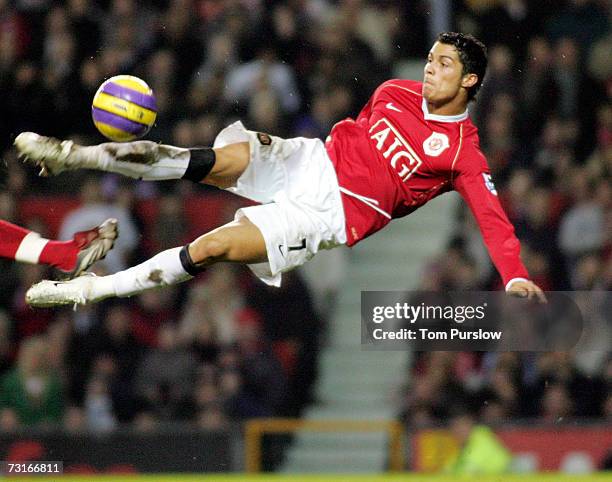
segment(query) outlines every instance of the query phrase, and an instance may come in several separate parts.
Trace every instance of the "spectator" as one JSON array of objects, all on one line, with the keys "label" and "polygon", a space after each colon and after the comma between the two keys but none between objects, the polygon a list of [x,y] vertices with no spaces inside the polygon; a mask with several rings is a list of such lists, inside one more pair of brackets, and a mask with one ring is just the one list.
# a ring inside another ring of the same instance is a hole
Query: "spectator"
[{"label": "spectator", "polygon": [[[58,373],[54,371],[49,361],[48,345],[43,337],[32,337],[23,341],[20,348],[16,367],[3,375],[0,381],[0,407],[14,412],[19,423],[25,426],[40,426],[61,423],[64,407],[64,398]],[[10,418],[9,411],[5,417]]]},{"label": "spectator", "polygon": [[229,426],[229,422],[221,407],[217,404],[210,404],[198,413],[196,424],[198,429],[210,431],[219,431],[227,429]]},{"label": "spectator", "polygon": [[84,407],[85,405],[85,414],[87,427],[94,432],[106,432],[111,431],[116,428],[117,424],[116,418],[113,412],[113,407],[112,398],[110,394],[107,380],[100,377],[93,377],[89,382],[86,389]]},{"label": "spectator", "polygon": [[158,347],[148,352],[141,361],[136,371],[136,394],[150,405],[158,416],[163,419],[171,419],[177,411],[179,405],[187,396],[195,375],[196,362],[192,354],[178,343],[178,335],[177,330],[171,323],[165,323],[160,326],[158,334]]},{"label": "spectator", "polygon": [[[126,268],[127,259],[137,243],[137,236],[134,224],[128,212],[123,208],[104,202],[99,181],[94,178],[88,178],[82,185],[80,190],[82,205],[67,216],[61,226],[59,239],[69,239],[69,233],[85,230],[88,226],[95,225],[99,220],[111,217],[117,219],[121,229],[121,235],[117,240],[113,249],[97,267],[104,266],[108,272],[115,272]],[[96,220],[92,225],[91,220]]]},{"label": "spectator", "polygon": [[573,414],[573,405],[569,394],[566,388],[560,384],[548,386],[545,390],[542,402],[542,421],[549,423],[559,423],[565,421],[569,416]]},{"label": "spectator", "polygon": [[228,73],[225,97],[228,102],[243,102],[258,90],[269,89],[269,95],[280,103],[283,112],[294,113],[298,110],[300,103],[300,94],[297,89],[293,71],[289,66],[278,61],[275,50],[268,46],[262,46],[255,60],[245,64],[237,66]]},{"label": "spectator", "polygon": [[525,48],[526,44],[525,39],[531,38],[538,30],[538,19],[533,11],[533,7],[527,0],[502,0],[482,15],[482,26],[495,26],[498,28],[483,28],[480,33],[481,36],[486,45],[502,44],[506,46],[517,55],[518,60],[522,61],[525,56]]},{"label": "spectator", "polygon": [[261,327],[256,323],[250,323],[239,331],[237,342],[238,348],[242,363],[241,370],[245,384],[244,389],[252,398],[258,402],[261,410],[259,414],[247,414],[251,416],[272,416],[281,408],[286,394],[286,377],[278,360],[271,351],[269,344],[262,335]]},{"label": "spectator", "polygon": [[547,28],[550,36],[555,40],[560,38],[567,37],[571,38],[586,51],[594,41],[604,35],[608,29],[607,20],[607,14],[597,2],[588,0],[571,0],[564,4],[548,22]]},{"label": "spectator", "polygon": [[534,149],[533,143],[540,133],[546,119],[554,113],[558,100],[558,89],[552,69],[553,57],[551,46],[545,38],[537,36],[529,40],[525,71],[522,81],[522,93],[520,101],[522,106],[523,117],[520,126],[521,137],[527,139],[531,149]]},{"label": "spectator", "polygon": [[454,474],[469,475],[473,476],[499,474],[507,472],[511,461],[511,455],[501,442],[487,426],[477,425],[473,417],[468,414],[462,414],[452,418],[450,425],[451,431],[459,443],[460,451],[457,457],[448,467],[448,471]]},{"label": "spectator", "polygon": [[237,324],[239,314],[244,308],[246,303],[245,298],[240,286],[235,267],[225,264],[211,267],[207,272],[208,276],[204,284],[192,286],[189,290],[190,295],[181,322],[181,333],[184,339],[194,339],[198,324],[204,319],[211,323],[220,343],[226,345],[233,343],[236,339],[238,328]]},{"label": "spectator", "polygon": [[64,416],[63,423],[63,427],[66,432],[70,434],[78,435],[84,433],[87,429],[87,420],[84,412],[82,408],[74,405],[67,407]]},{"label": "spectator", "polygon": [[185,238],[188,228],[184,213],[181,199],[177,196],[167,195],[160,199],[158,216],[156,221],[153,235],[155,242],[154,252],[179,245],[183,245],[188,242]]},{"label": "spectator", "polygon": [[131,330],[138,344],[147,347],[156,347],[158,343],[158,331],[161,325],[165,323],[172,323],[176,316],[175,301],[175,290],[170,289],[157,292],[144,293],[136,298],[134,303],[131,303]]},{"label": "spectator", "polygon": [[7,312],[3,310],[0,310],[0,377],[12,366],[14,355],[13,351],[11,327],[11,321]]},{"label": "spectator", "polygon": [[579,257],[588,253],[602,249],[605,237],[605,231],[604,206],[599,205],[594,197],[594,185],[589,181],[585,169],[575,169],[572,178],[573,205],[562,218],[559,230],[559,244],[573,271]]}]

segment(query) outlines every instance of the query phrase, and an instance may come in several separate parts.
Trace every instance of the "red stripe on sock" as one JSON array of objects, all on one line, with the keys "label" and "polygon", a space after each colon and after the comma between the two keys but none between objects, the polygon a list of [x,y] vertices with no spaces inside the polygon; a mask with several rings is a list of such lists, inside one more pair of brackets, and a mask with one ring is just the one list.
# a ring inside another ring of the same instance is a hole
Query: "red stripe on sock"
[{"label": "red stripe on sock", "polygon": [[39,262],[43,264],[48,264],[64,271],[70,271],[75,268],[79,248],[74,240],[64,241],[54,241],[52,240],[47,243],[40,256]]}]

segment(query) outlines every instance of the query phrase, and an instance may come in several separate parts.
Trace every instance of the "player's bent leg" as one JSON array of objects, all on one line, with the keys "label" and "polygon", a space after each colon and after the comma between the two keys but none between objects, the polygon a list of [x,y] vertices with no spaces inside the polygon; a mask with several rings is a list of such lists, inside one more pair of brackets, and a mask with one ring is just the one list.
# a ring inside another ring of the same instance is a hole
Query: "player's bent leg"
[{"label": "player's bent leg", "polygon": [[[248,142],[239,142],[222,147],[213,149],[215,156],[214,166],[206,176],[200,179],[200,182],[218,187],[224,189],[235,186],[239,178],[244,172],[248,166],[250,161],[250,150]],[[192,158],[195,156],[192,150]]]},{"label": "player's bent leg", "polygon": [[198,238],[188,245],[188,254],[196,267],[204,267],[218,261],[223,261],[248,264],[263,262],[267,260],[267,252],[264,238],[259,228],[246,217],[241,217]]},{"label": "player's bent leg", "polygon": [[179,283],[190,279],[206,266],[220,261],[243,262],[255,262],[266,258],[265,244],[259,230],[247,220],[242,219],[219,228],[199,238],[188,246],[169,249],[138,265],[111,275],[101,277],[86,275],[64,282],[46,280],[32,286],[26,294],[26,302],[33,307],[48,307],[66,305],[83,305],[100,301],[112,297],[127,297],[151,289]]},{"label": "player's bent leg", "polygon": [[26,302],[33,307],[51,307],[67,305],[84,305],[97,302],[107,298],[116,297],[127,297],[150,289],[178,283],[193,278],[185,270],[180,261],[180,251],[184,248],[176,247],[159,253],[148,260],[138,265],[111,275],[99,277],[89,273],[68,281],[56,281],[44,280],[32,286],[26,293]]}]

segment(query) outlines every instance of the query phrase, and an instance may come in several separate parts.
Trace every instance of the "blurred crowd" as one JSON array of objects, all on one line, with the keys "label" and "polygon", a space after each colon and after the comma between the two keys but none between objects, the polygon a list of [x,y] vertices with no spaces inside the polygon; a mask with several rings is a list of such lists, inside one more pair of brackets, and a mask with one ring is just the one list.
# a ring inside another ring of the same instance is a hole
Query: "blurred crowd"
[{"label": "blurred crowd", "polygon": [[534,353],[506,352],[430,352],[418,355],[411,374],[411,383],[403,398],[402,418],[411,429],[433,426],[445,423],[460,411],[469,411],[483,423],[495,426],[510,422],[530,421],[545,424],[571,424],[577,422],[612,420],[612,359],[604,360],[596,370],[586,370],[580,367],[575,356],[567,352]]},{"label": "blurred crowd", "polygon": [[[28,130],[89,143],[103,141],[90,120],[91,99],[103,79],[127,72],[145,79],[154,90],[159,108],[158,120],[148,139],[184,146],[210,145],[220,128],[239,117],[250,128],[280,135],[324,138],[335,121],[356,115],[381,81],[410,74],[418,79],[427,52],[438,30],[453,29],[474,33],[489,45],[489,73],[472,111],[501,199],[524,245],[523,258],[536,283],[548,290],[608,290],[612,281],[610,185],[612,142],[610,1],[602,0],[456,0],[448,2],[368,0],[0,0],[0,152],[3,158],[0,216],[52,236],[48,219],[21,219],[24,204],[34,192],[47,194],[53,217],[53,194],[72,195],[81,207],[61,219],[61,235],[92,226],[111,214],[121,220],[121,242],[99,270],[113,272],[165,248],[180,245],[190,230],[183,199],[211,192],[182,182],[147,183],[77,172],[43,180],[17,162],[11,143],[17,133]],[[0,431],[25,426],[63,424],[69,430],[110,430],[124,422],[144,430],[177,419],[202,427],[220,428],[235,420],[264,415],[296,415],[310,399],[326,308],[317,310],[299,273],[288,275],[281,290],[267,289],[240,268],[218,266],[190,284],[75,311],[32,311],[23,304],[26,287],[48,274],[40,267],[1,262],[0,297]],[[440,422],[451,404],[460,400],[489,422],[530,417],[553,421],[574,416],[612,417],[612,369],[606,353],[582,364],[570,354],[463,354],[433,353],[417,357],[402,404],[406,422],[415,424]],[[491,266],[470,213],[461,208],[452,242],[424,271],[423,289],[499,289],[501,283]],[[137,205],[154,202],[158,213],[153,223],[139,215]]]},{"label": "blurred crowd", "polygon": [[288,276],[282,290],[273,290],[253,282],[250,273],[230,265],[219,265],[187,287],[148,292],[134,299],[106,302],[92,308],[73,310],[32,310],[23,305],[23,291],[29,282],[44,275],[39,266],[28,266],[17,277],[17,287],[0,316],[0,430],[10,431],[23,427],[46,427],[62,425],[69,431],[109,431],[123,424],[139,430],[150,430],[175,422],[183,422],[202,429],[217,430],[228,428],[231,422],[254,417],[297,416],[308,401],[314,376],[320,319],[313,310],[307,288],[298,276]]}]

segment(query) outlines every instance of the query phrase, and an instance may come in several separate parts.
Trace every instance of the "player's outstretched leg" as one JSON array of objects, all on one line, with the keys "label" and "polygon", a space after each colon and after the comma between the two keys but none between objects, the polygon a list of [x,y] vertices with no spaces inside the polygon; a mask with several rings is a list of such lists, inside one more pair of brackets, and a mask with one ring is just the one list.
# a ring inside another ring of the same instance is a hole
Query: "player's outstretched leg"
[{"label": "player's outstretched leg", "polygon": [[46,280],[32,286],[26,294],[26,302],[33,307],[48,307],[66,305],[83,305],[100,301],[110,297],[128,297],[146,290],[179,283],[190,279],[208,265],[222,261],[246,263],[257,263],[267,260],[265,241],[259,229],[245,217],[203,235],[187,246],[174,248],[161,252],[150,259],[138,265],[111,275],[101,277],[86,275],[64,282]]},{"label": "player's outstretched leg", "polygon": [[65,171],[80,169],[92,169],[117,173],[137,179],[152,180],[186,179],[196,182],[202,182],[222,188],[233,186],[249,164],[250,152],[248,142],[239,142],[218,148],[184,148],[147,141],[137,141],[121,143],[107,143],[91,146],[81,146],[71,141],[42,136],[32,132],[25,132],[18,135],[14,142],[19,155],[27,162],[40,166],[40,176],[56,175]]},{"label": "player's outstretched leg", "polygon": [[32,132],[23,132],[16,137],[14,143],[19,155],[27,161],[35,164],[41,168],[40,175],[45,176],[56,175],[65,171],[80,169],[93,169],[119,173],[133,178],[162,180],[180,178],[184,173],[188,165],[189,151],[185,149],[157,144],[151,141],[139,141],[124,143],[108,143],[92,146],[81,146],[69,140],[61,140],[51,137],[42,136]]},{"label": "player's outstretched leg", "polygon": [[0,221],[0,256],[22,262],[34,264],[48,264],[60,270],[64,277],[71,278],[79,275],[97,261],[105,257],[113,246],[118,234],[117,219],[108,219],[101,224],[89,230],[77,232],[70,241],[59,241],[42,238],[39,234],[6,221]]}]

